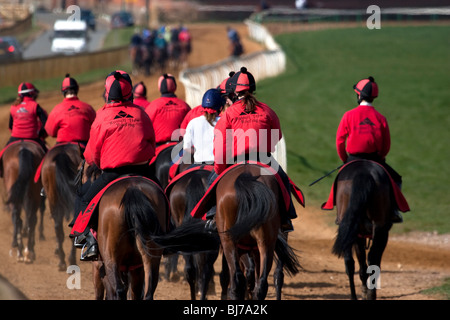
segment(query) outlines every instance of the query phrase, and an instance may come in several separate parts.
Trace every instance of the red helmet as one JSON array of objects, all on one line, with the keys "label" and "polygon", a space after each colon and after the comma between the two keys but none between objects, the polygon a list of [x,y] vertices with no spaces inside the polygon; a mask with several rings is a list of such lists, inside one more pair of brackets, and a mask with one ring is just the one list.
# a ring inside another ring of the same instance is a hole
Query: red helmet
[{"label": "red helmet", "polygon": [[248,91],[251,93],[255,91],[256,87],[255,79],[254,79],[253,75],[249,72],[248,72],[246,67],[241,67],[240,71],[236,73],[232,76],[230,81],[231,89],[237,93],[240,92],[244,91]]},{"label": "red helmet", "polygon": [[25,95],[29,95],[35,93],[39,93],[39,90],[36,89],[33,84],[26,82],[24,82],[20,84],[18,88],[18,95],[22,96]]},{"label": "red helmet", "polygon": [[164,74],[159,78],[158,83],[158,88],[162,95],[163,94],[170,93],[174,93],[176,90],[177,86],[175,78],[172,74]]},{"label": "red helmet", "polygon": [[78,92],[79,88],[77,81],[73,78],[70,77],[70,74],[66,74],[61,86],[61,91],[64,92],[69,89],[72,89]]},{"label": "red helmet", "polygon": [[133,88],[133,93],[135,97],[146,97],[147,93],[147,90],[145,85],[141,80],[140,82],[136,84]]},{"label": "red helmet", "polygon": [[355,92],[360,96],[362,100],[366,100],[367,99],[372,100],[378,96],[378,87],[376,83],[375,82],[373,77],[369,76],[367,79],[363,79],[353,86]]},{"label": "red helmet", "polygon": [[130,77],[125,71],[117,70],[110,73],[107,77],[105,81],[105,97],[107,101],[126,101],[132,99],[132,82]]}]

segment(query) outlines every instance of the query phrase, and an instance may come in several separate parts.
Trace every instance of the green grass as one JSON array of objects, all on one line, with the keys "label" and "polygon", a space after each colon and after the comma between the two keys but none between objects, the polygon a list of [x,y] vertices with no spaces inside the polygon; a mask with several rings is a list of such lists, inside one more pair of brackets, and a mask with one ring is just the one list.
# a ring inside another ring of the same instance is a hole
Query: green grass
[{"label": "green grass", "polygon": [[418,27],[382,27],[379,31],[362,28],[329,30],[279,35],[275,38],[287,55],[287,66],[285,74],[258,82],[256,93],[259,99],[273,107],[280,118],[287,145],[288,169],[289,174],[305,193],[307,205],[318,207],[327,199],[335,173],[309,188],[308,184],[340,165],[335,146],[335,136],[337,127],[344,112],[356,106],[356,96],[352,88],[357,81],[370,75],[374,77],[379,86],[380,93],[373,105],[387,117],[390,127],[392,144],[386,161],[403,176],[403,191],[412,211],[403,214],[405,222],[392,228],[394,232],[417,230],[450,233],[450,209],[448,197],[450,169],[449,165],[450,117],[449,107],[450,95],[450,65],[449,26],[423,26]]},{"label": "green grass", "polygon": [[436,295],[440,296],[444,299],[446,300],[450,300],[450,278],[446,278],[441,286],[432,288],[422,291],[425,294]]}]

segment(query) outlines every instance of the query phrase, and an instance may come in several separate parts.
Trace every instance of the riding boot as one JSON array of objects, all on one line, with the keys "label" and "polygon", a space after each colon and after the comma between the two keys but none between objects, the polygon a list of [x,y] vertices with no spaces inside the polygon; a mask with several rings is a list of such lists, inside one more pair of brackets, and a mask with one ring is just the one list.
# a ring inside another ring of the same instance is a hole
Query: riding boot
[{"label": "riding boot", "polygon": [[[391,218],[391,222],[393,223],[401,223],[403,222],[403,218],[397,207],[393,210]],[[402,183],[400,182],[396,182],[396,183],[400,190],[401,190]]]},{"label": "riding boot", "polygon": [[[216,204],[210,208],[206,214],[206,217],[207,221],[205,227],[205,229],[209,232],[213,232],[217,230],[215,220],[215,216],[217,208]],[[216,171],[212,170],[208,179],[208,185],[207,189],[209,189],[212,184],[218,176],[215,172]]]},{"label": "riding boot", "polygon": [[42,187],[40,192],[40,196],[42,197],[46,197],[46,195],[44,187]]},{"label": "riding boot", "polygon": [[85,239],[86,241],[81,251],[81,255],[80,260],[83,261],[94,261],[98,259],[98,245],[96,240],[94,236],[90,230],[87,234]]}]

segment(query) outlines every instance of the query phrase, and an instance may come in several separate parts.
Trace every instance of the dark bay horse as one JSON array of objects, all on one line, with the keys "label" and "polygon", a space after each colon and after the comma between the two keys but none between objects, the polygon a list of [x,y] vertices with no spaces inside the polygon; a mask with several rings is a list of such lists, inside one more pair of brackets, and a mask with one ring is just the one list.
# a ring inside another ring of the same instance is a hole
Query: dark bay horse
[{"label": "dark bay horse", "polygon": [[[369,277],[368,266],[380,267],[382,256],[388,241],[388,234],[392,224],[390,220],[391,214],[396,205],[389,176],[382,166],[372,161],[364,160],[359,160],[350,163],[341,170],[336,179],[336,199],[338,231],[332,252],[339,257],[344,257],[346,272],[349,278],[351,293],[351,299],[357,300],[354,281],[355,263],[353,258],[352,249],[354,249],[360,267],[359,274],[362,284],[363,295],[368,299],[376,299],[376,285],[372,284],[368,289],[367,281]],[[366,237],[373,239],[366,260]]]},{"label": "dark bay horse", "polygon": [[[80,146],[76,143],[64,143],[56,145],[48,151],[41,166],[40,175],[48,202],[52,218],[55,224],[54,227],[56,235],[56,245],[55,253],[59,258],[59,271],[66,271],[65,254],[63,249],[64,235],[64,219],[69,220],[73,219],[75,195],[76,190],[75,179],[80,164],[82,159]],[[69,262],[70,266],[76,264],[75,256],[76,248],[72,246]]]},{"label": "dark bay horse", "polygon": [[217,228],[224,253],[230,273],[230,287],[228,291],[228,298],[241,300],[245,299],[246,280],[240,265],[241,256],[246,253],[253,259],[255,266],[255,287],[253,291],[253,299],[264,300],[267,294],[268,286],[268,278],[275,255],[283,264],[288,273],[293,274],[298,273],[299,264],[293,251],[280,233],[280,210],[285,206],[278,182],[273,173],[266,168],[255,164],[242,164],[228,171],[217,184],[216,195],[217,210],[216,217]]},{"label": "dark bay horse", "polygon": [[[97,206],[98,221],[96,232],[99,250],[99,260],[93,263],[94,286],[96,299],[104,299],[105,289],[107,300],[118,299],[126,299],[129,288],[131,299],[153,299],[159,278],[159,269],[163,250],[152,241],[152,237],[166,233],[169,226],[169,203],[161,187],[152,180],[139,176],[129,176],[114,183],[105,191]],[[82,169],[87,172],[89,165]],[[82,181],[86,180],[86,175]]]},{"label": "dark bay horse", "polygon": [[[200,167],[188,170],[166,188],[166,194],[169,198],[170,202],[172,220],[174,223],[175,227],[179,227],[185,220],[193,219],[190,215],[190,213],[203,196],[207,189],[209,175],[211,171]],[[214,275],[214,264],[218,256],[219,246],[217,250],[195,253],[183,253],[183,257],[185,261],[185,267],[184,269],[185,277],[190,287],[191,299],[195,301],[197,293],[197,289],[200,293],[200,299],[205,301],[208,290],[208,287]],[[166,264],[166,271],[171,269]],[[169,262],[176,262],[172,258]]]},{"label": "dark bay horse", "polygon": [[[40,210],[42,218],[45,208],[45,199],[40,196],[42,185],[40,179],[36,184],[34,181],[34,174],[45,154],[41,146],[37,143],[31,140],[20,140],[10,144],[5,148],[1,158],[1,166],[0,170],[3,175],[6,194],[6,203],[8,210],[12,213],[13,231],[13,237],[11,253],[16,249],[18,261],[23,261],[27,263],[33,262],[35,258],[35,230],[37,222],[37,211]],[[27,235],[28,241],[25,248],[22,240],[23,233]],[[21,216],[22,208],[25,213],[25,227]]]}]

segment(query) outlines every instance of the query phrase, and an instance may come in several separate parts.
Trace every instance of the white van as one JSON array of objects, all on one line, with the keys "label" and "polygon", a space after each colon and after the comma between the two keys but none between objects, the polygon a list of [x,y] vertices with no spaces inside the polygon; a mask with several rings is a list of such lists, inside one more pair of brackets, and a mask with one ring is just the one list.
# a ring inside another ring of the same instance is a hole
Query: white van
[{"label": "white van", "polygon": [[87,50],[88,32],[87,25],[85,21],[69,20],[57,20],[54,24],[52,40],[51,51],[57,53],[65,53],[69,54],[82,52]]}]

